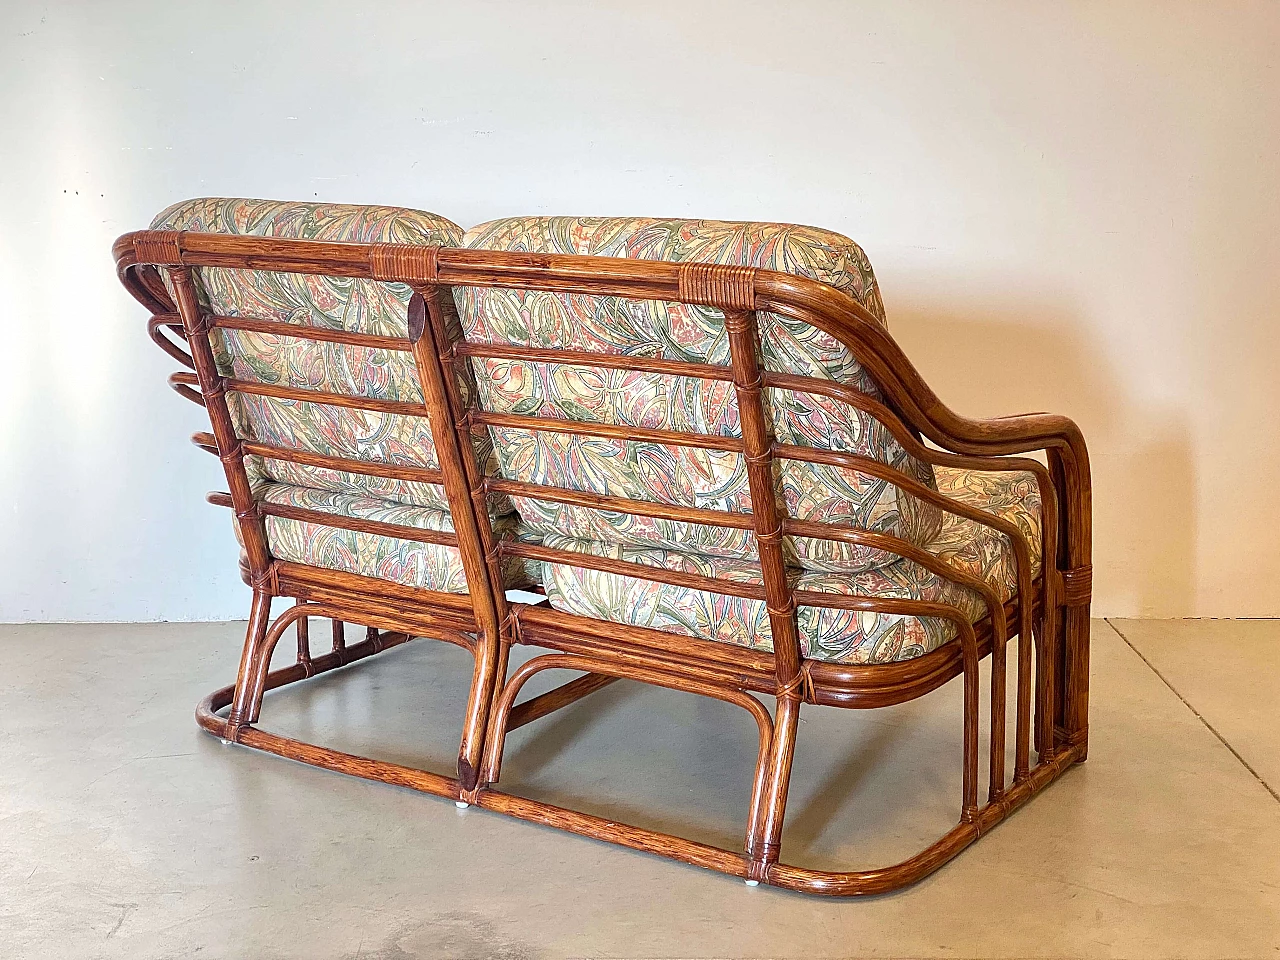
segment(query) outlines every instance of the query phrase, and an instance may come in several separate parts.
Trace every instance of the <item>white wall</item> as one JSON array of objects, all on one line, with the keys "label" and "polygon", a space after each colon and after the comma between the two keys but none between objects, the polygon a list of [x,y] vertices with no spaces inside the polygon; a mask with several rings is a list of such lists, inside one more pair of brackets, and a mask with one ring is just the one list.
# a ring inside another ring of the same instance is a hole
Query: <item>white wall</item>
[{"label": "white wall", "polygon": [[528,3],[6,3],[0,21],[0,345],[0,620],[233,618],[248,612],[226,514],[202,503],[204,490],[223,487],[217,463],[185,442],[203,416],[162,384],[172,365],[145,337],[143,311],[116,285],[110,242],[175,200],[202,195],[379,202],[433,209],[464,224],[517,213],[677,215],[798,221],[841,230],[864,244],[878,270],[894,332],[946,401],[975,416],[1049,409],[1076,417],[1092,446],[1096,478],[1096,612],[1107,615],[1280,616],[1280,499],[1273,494],[1280,455],[1277,312],[1280,299],[1280,3],[1142,3]]}]

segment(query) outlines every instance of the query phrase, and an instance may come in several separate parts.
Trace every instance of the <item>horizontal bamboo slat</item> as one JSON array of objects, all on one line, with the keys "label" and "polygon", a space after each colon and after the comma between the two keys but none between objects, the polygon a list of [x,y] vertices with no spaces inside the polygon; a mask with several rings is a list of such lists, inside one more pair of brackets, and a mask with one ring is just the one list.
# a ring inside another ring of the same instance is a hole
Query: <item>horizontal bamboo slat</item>
[{"label": "horizontal bamboo slat", "polygon": [[739,438],[670,430],[530,416],[518,414],[477,411],[470,413],[472,422],[482,425],[629,441],[648,442],[667,445],[738,452],[742,451],[742,442]]},{"label": "horizontal bamboo slat", "polygon": [[[384,537],[404,539],[429,544],[456,547],[457,541],[455,535],[412,526],[353,517],[317,510],[259,500],[255,505],[257,512],[262,515],[342,529]],[[208,495],[207,500],[215,506],[234,507],[229,493],[216,492]]]}]

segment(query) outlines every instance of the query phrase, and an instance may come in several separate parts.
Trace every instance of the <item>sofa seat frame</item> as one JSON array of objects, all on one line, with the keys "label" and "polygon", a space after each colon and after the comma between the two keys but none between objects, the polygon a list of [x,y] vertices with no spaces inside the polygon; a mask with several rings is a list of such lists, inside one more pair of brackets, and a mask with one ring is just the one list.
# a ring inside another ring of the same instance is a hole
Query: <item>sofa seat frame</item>
[{"label": "sofa seat frame", "polygon": [[[244,546],[241,569],[254,598],[236,683],[206,696],[196,710],[200,726],[223,739],[340,772],[399,785],[779,887],[837,896],[883,893],[916,882],[955,856],[1087,754],[1091,506],[1087,449],[1076,425],[1066,418],[1042,413],[992,420],[967,420],[942,405],[874,317],[841,292],[806,278],[749,268],[594,257],[518,254],[391,244],[337,243],[168,231],[142,231],[121,236],[113,249],[121,282],[153,314],[147,329],[158,345],[188,369],[169,378],[174,390],[207,408],[213,430],[192,440],[222,460],[231,490],[208,498],[234,510]],[[630,679],[730,702],[747,710],[756,722],[759,745],[742,850],[727,850],[499,791],[505,734],[622,679]],[[921,697],[958,676],[963,677],[962,794],[958,824],[916,856],[882,869],[841,872],[786,865],[779,854],[801,704],[872,709]],[[455,777],[362,757],[268,732],[257,725],[265,692],[377,655],[416,636],[454,643],[472,652],[474,666]],[[733,358],[728,365],[447,341],[442,298],[455,285],[504,287],[698,303],[723,310]],[[736,450],[745,456],[754,512],[739,514],[639,501],[485,477],[475,460],[469,436],[495,422],[542,430]],[[725,437],[486,413],[464,403],[452,371],[473,356],[519,357],[732,381],[738,401],[743,435]],[[891,535],[782,517],[772,488],[776,458],[807,460],[880,476],[942,509],[996,529],[1008,538],[1018,563],[1018,592],[1002,604],[990,586]],[[698,523],[743,527],[756,533],[763,584],[751,585],[495,538],[485,507],[492,493],[517,494]],[[765,601],[775,644],[772,653],[508,601],[501,587],[503,563],[513,557],[559,563]],[[1035,574],[1026,538],[1015,526],[923,486],[891,466],[847,453],[780,445],[769,434],[760,394],[766,386],[825,394],[876,416],[911,454],[929,463],[967,469],[1029,471],[1037,477],[1042,501],[1043,562]],[[206,267],[319,274],[410,285],[409,338],[382,337],[251,318],[210,316],[200,305],[191,270]],[[214,363],[209,333],[221,326],[412,352],[423,385],[424,404],[331,394],[224,377]],[[331,457],[238,439],[225,396],[233,390],[428,418],[440,465],[439,470]],[[311,465],[444,485],[456,532],[443,533],[254,501],[244,467],[245,456],[271,456]],[[470,593],[442,593],[276,559],[269,550],[263,517],[270,515],[458,547]],[[988,612],[976,625],[956,607],[931,602],[796,591],[787,584],[780,542],[785,535],[833,538],[898,554],[981,594]],[[956,638],[919,658],[887,664],[851,665],[803,659],[794,620],[798,605],[943,618],[955,625]],[[881,401],[841,383],[760,370],[754,312],[767,311],[812,323],[844,343],[881,388]],[[989,784],[979,803],[979,662],[991,657]],[[1006,776],[1007,645],[1017,637],[1013,773]],[[524,683],[547,668],[580,671],[583,676],[518,704]],[[270,672],[271,654],[290,626],[297,632],[297,662]],[[309,624],[315,617],[333,622],[332,650],[313,656]],[[547,649],[507,676],[509,649],[519,643]],[[347,645],[345,623],[366,626],[366,640]],[[295,604],[272,619],[274,598],[291,598]],[[167,270],[175,295],[171,297],[156,268]]]}]

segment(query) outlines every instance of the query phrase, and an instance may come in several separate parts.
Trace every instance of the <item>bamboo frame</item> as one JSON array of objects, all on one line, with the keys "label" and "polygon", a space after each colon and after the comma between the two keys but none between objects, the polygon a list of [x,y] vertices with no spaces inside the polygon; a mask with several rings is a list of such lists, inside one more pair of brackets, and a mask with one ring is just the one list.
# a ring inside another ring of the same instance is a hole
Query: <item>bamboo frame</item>
[{"label": "bamboo frame", "polygon": [[[152,314],[147,333],[168,355],[192,371],[173,375],[171,387],[208,410],[212,431],[192,438],[223,462],[230,491],[209,498],[234,510],[244,548],[242,572],[254,595],[237,682],[208,696],[196,710],[200,725],[222,738],[353,775],[394,783],[771,885],[832,896],[881,893],[915,882],[954,856],[1087,754],[1091,504],[1088,456],[1083,437],[1071,420],[1043,413],[988,421],[963,418],[942,405],[874,317],[839,291],[805,278],[742,267],[373,244],[335,243],[146,230],[120,237],[113,249],[121,282]],[[756,720],[759,750],[741,851],[730,851],[513,796],[497,789],[506,734],[625,677],[742,705]],[[802,702],[866,709],[921,697],[959,675],[964,681],[962,793],[958,825],[918,855],[885,869],[839,873],[786,865],[781,861],[781,834]],[[256,725],[265,692],[374,655],[413,637],[432,637],[470,650],[475,662],[455,777],[352,756],[263,731]],[[454,341],[447,335],[452,285],[516,288],[704,304],[722,310],[731,351],[728,365]],[[491,425],[731,451],[745,458],[752,512],[706,510],[483,476],[470,435]],[[730,437],[493,413],[467,406],[456,377],[459,367],[486,356],[641,371],[732,383],[742,436]],[[867,530],[782,516],[774,484],[774,463],[782,458],[820,463],[881,478],[942,509],[994,529],[1010,541],[1017,565],[1017,596],[1003,604],[990,588],[906,541]],[[772,653],[507,602],[500,571],[510,557],[532,558],[764,601],[773,635]],[[741,583],[497,538],[486,506],[492,493],[752,531],[758,548],[761,582]],[[1017,527],[929,489],[891,466],[850,454],[779,444],[772,437],[761,395],[771,387],[821,394],[872,414],[915,456],[929,463],[983,470],[1025,470],[1035,474],[1042,498],[1043,562],[1033,577],[1028,545]],[[214,317],[200,308],[193,272],[205,267],[296,272],[409,284],[408,338],[380,337],[249,317]],[[224,377],[214,365],[210,334],[220,327],[410,353],[424,392],[421,404],[319,392]],[[237,437],[226,399],[228,391],[423,417],[432,431],[439,469],[328,456]],[[253,500],[244,466],[245,455],[438,485],[445,489],[454,526],[452,535]],[[457,547],[470,593],[448,594],[282,561],[271,556],[264,519],[272,515]],[[954,607],[925,601],[839,595],[792,589],[780,547],[785,536],[833,539],[897,554],[979,594],[988,612],[976,625]],[[896,664],[846,665],[805,659],[796,621],[798,605],[949,619],[956,638],[925,656]],[[756,312],[774,312],[812,324],[846,345],[881,389],[882,401],[835,382],[761,370]],[[978,664],[992,656],[991,751],[985,804],[978,799]],[[1007,643],[1018,638],[1013,779],[1005,775]],[[544,669],[575,669],[584,675],[538,697],[515,703],[526,680]],[[269,673],[272,650],[291,625],[298,635],[295,665]],[[332,650],[313,655],[308,623],[315,616],[333,624]],[[549,649],[506,677],[511,645],[532,644]],[[365,625],[366,640],[347,645],[346,622]],[[290,597],[295,604],[272,621],[274,597]],[[1048,466],[1022,454],[1043,450]],[[777,700],[772,717],[758,697]]]}]

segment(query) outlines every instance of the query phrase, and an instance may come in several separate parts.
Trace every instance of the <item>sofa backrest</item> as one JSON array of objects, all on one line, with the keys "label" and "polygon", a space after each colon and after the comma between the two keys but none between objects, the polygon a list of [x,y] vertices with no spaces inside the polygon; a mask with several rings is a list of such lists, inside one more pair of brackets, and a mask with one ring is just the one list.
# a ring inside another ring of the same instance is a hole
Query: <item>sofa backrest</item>
[{"label": "sofa backrest", "polygon": [[[540,254],[578,254],[767,268],[824,282],[849,295],[883,323],[884,311],[871,266],[862,250],[847,238],[823,229],[785,224],[624,218],[527,217],[502,219],[471,228],[463,239],[466,248]],[[720,309],[670,302],[496,288],[460,287],[453,290],[466,341],[579,350],[718,364],[728,363],[730,350]],[[740,436],[734,387],[728,382],[528,360],[472,357],[480,405],[485,411],[734,436]],[[752,509],[743,455],[733,452],[491,426],[500,471],[506,479],[658,502],[744,512]],[[830,466],[785,460],[778,467],[777,481],[787,513],[792,517],[850,524],[924,543],[936,533],[941,516],[885,480]],[[520,516],[533,528],[590,541],[735,557],[754,557],[754,535],[749,531],[613,513],[588,507],[515,497]],[[776,438],[782,442],[858,454],[897,467],[932,486],[932,469],[908,455],[883,425],[867,414],[828,397],[769,388],[765,398]],[[821,329],[779,315],[761,312],[758,319],[764,370],[842,381],[878,399],[877,387],[845,346]],[[893,561],[893,555],[840,541],[787,538],[788,561],[808,569],[865,570]]]},{"label": "sofa backrest", "polygon": [[[406,311],[411,292],[406,285],[328,276],[202,267],[194,272],[198,295],[213,315],[264,319],[381,336],[406,337]],[[430,246],[458,246],[464,233],[459,226],[436,214],[394,207],[202,197],[176,204],[156,216],[152,229],[219,233],[339,242],[390,242]],[[246,380],[389,400],[421,402],[423,397],[413,357],[408,353],[220,327],[211,337],[220,374]],[[435,468],[438,462],[426,418],[232,392],[227,398],[240,436],[271,444],[332,456]],[[358,493],[418,506],[448,508],[443,489],[435,485],[337,471],[295,463],[251,457],[245,463],[251,477],[346,493]]]}]

